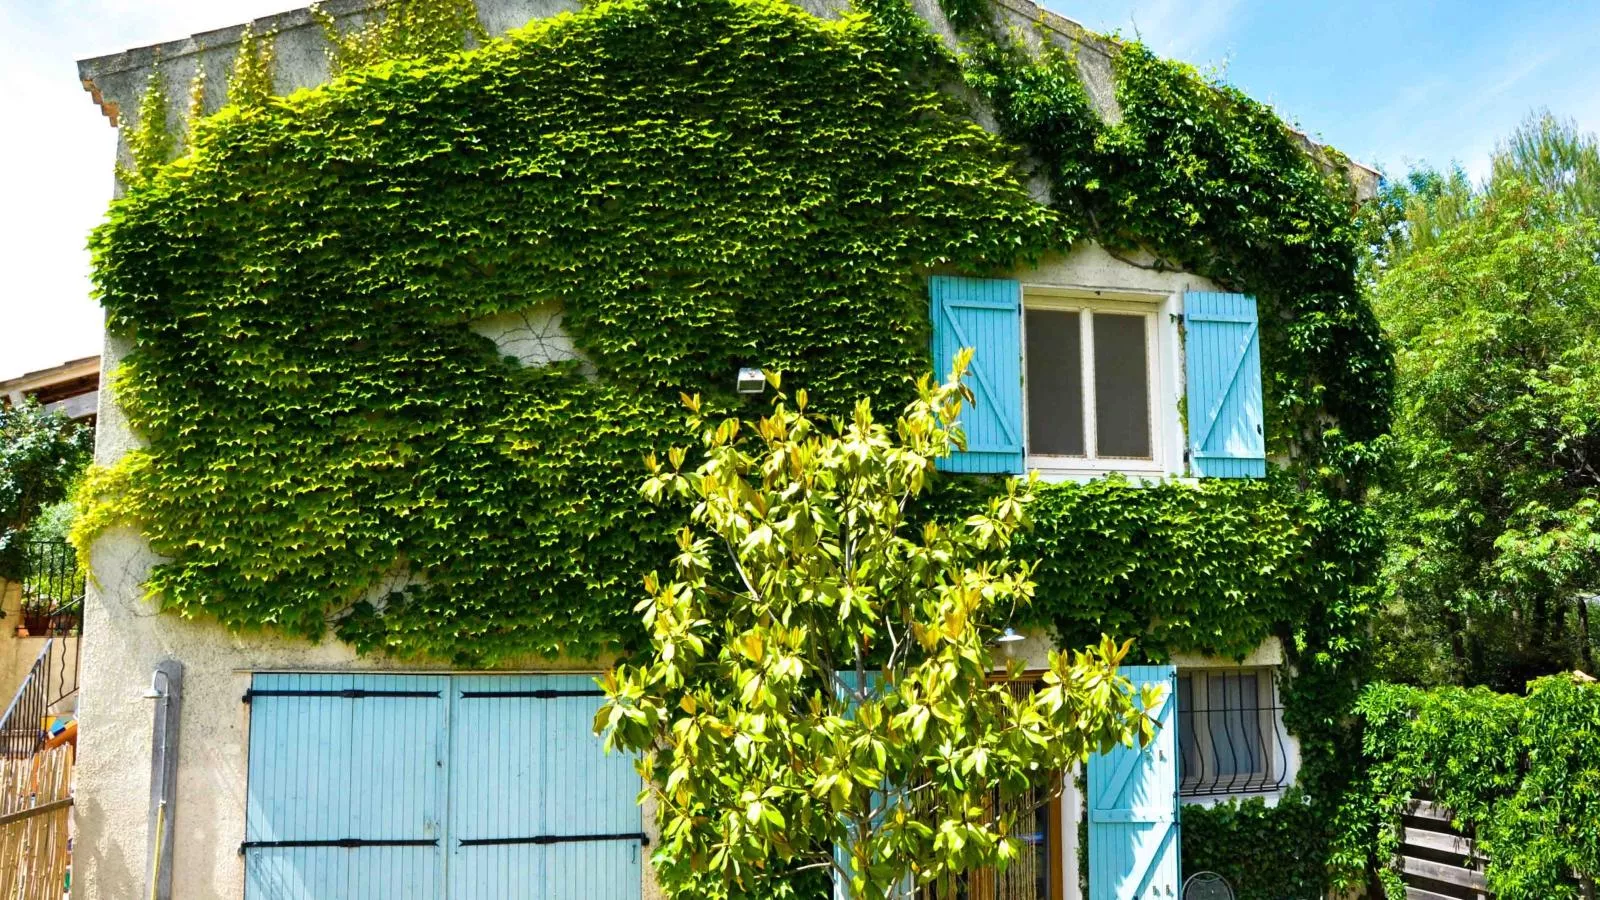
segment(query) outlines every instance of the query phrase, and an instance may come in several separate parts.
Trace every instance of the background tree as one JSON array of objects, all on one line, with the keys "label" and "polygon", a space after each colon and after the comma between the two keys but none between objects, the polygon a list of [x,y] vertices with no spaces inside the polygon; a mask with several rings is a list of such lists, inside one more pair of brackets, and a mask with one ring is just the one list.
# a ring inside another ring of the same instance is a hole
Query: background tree
[{"label": "background tree", "polygon": [[[1600,588],[1600,539],[1594,527],[1600,504],[1600,227],[1590,215],[1595,142],[1545,118],[1533,120],[1500,149],[1490,182],[1463,201],[1455,185],[1433,197],[1413,192],[1388,265],[1375,282],[1375,307],[1397,345],[1396,466],[1379,498],[1391,540],[1385,573],[1392,592],[1380,632],[1380,667],[1387,677],[1408,681],[1484,683],[1515,692],[1531,677],[1578,666],[1594,671],[1591,605]],[[1429,229],[1442,215],[1458,217],[1451,225]]]},{"label": "background tree", "polygon": [[687,400],[704,439],[705,462],[686,473],[684,450],[674,449],[664,465],[652,458],[645,494],[658,502],[683,497],[694,504],[670,578],[649,577],[641,606],[654,652],[607,675],[607,702],[596,718],[611,747],[641,753],[640,769],[657,804],[663,837],[654,859],[662,883],[672,895],[700,898],[790,896],[794,871],[831,870],[861,898],[902,897],[913,883],[951,872],[1007,864],[1021,849],[1005,802],[1115,741],[1149,738],[1151,721],[1137,711],[1132,687],[1114,671],[1126,650],[1107,641],[1083,653],[1052,653],[1038,691],[1013,691],[1016,670],[996,672],[989,645],[1032,594],[1032,564],[1006,556],[1013,535],[1026,525],[1031,485],[1013,481],[978,514],[959,522],[915,521],[909,511],[935,480],[935,462],[965,440],[954,424],[967,392],[958,384],[971,352],[958,359],[950,384],[919,383],[918,398],[891,427],[877,423],[863,401],[850,421],[821,422],[809,416],[803,390],[755,423],[703,419],[698,397]]},{"label": "background tree", "polygon": [[0,407],[0,582],[21,578],[30,525],[44,508],[64,500],[69,486],[86,464],[92,444],[92,431],[57,413],[47,413],[34,400],[17,407]]}]

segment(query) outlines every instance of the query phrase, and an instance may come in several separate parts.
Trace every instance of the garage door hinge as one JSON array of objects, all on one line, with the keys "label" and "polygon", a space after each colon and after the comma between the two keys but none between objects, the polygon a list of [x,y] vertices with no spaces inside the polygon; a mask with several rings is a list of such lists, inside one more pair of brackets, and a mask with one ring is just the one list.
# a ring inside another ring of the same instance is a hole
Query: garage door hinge
[{"label": "garage door hinge", "polygon": [[438,839],[417,839],[375,840],[351,838],[328,840],[245,841],[240,844],[239,852],[242,856],[246,850],[261,848],[314,847],[360,848],[365,847],[421,846],[438,847]]},{"label": "garage door hinge", "polygon": [[328,697],[350,699],[377,698],[426,698],[441,699],[441,691],[394,691],[359,689],[312,690],[251,689],[246,691],[241,700],[248,705],[255,697]]},{"label": "garage door hinge", "polygon": [[569,690],[541,689],[522,691],[462,691],[460,697],[467,699],[500,698],[525,698],[548,699],[575,697],[602,697],[606,695],[600,690]]},{"label": "garage door hinge", "polygon": [[459,846],[494,846],[535,844],[533,845],[610,841],[635,841],[644,846],[649,846],[649,838],[644,832],[634,833],[568,835],[545,835],[526,837],[475,839],[460,839]]}]

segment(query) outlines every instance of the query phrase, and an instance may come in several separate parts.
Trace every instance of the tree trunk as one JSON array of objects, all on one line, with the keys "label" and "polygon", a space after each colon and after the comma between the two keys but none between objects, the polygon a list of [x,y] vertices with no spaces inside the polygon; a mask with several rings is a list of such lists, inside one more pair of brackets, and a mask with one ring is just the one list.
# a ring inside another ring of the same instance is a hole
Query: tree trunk
[{"label": "tree trunk", "polygon": [[1593,633],[1591,629],[1590,612],[1591,597],[1581,595],[1578,599],[1579,622],[1582,633],[1580,643],[1580,649],[1584,671],[1592,676],[1596,674],[1594,655]]}]

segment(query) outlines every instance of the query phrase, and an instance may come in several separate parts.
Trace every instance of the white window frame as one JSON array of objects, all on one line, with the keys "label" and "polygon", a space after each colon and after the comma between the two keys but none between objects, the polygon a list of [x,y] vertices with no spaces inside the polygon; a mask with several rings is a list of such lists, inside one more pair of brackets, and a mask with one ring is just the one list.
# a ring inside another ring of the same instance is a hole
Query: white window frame
[{"label": "white window frame", "polygon": [[[1029,346],[1025,316],[1029,309],[1079,312],[1085,456],[1039,455],[1028,448],[1025,465],[1046,480],[1086,479],[1116,473],[1153,477],[1181,473],[1181,449],[1174,451],[1173,436],[1182,430],[1177,418],[1177,364],[1176,305],[1182,293],[1111,291],[1103,289],[1024,285],[1022,304],[1023,433],[1025,446],[1031,434],[1027,384]],[[1152,456],[1148,459],[1097,456],[1098,444],[1093,319],[1096,312],[1145,316],[1149,430]]]}]

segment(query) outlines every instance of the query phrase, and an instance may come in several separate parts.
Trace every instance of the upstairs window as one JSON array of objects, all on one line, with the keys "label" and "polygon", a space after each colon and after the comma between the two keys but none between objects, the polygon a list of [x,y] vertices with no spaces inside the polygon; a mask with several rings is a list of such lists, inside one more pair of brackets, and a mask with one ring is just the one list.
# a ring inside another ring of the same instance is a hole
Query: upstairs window
[{"label": "upstairs window", "polygon": [[1157,387],[1162,383],[1158,350],[1156,305],[1122,301],[1095,301],[1066,297],[1034,298],[1025,299],[1023,326],[1026,441],[1029,468],[1045,471],[1161,471],[1161,430],[1158,418]]}]

